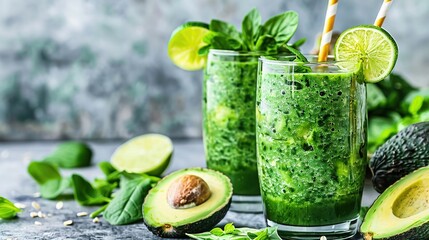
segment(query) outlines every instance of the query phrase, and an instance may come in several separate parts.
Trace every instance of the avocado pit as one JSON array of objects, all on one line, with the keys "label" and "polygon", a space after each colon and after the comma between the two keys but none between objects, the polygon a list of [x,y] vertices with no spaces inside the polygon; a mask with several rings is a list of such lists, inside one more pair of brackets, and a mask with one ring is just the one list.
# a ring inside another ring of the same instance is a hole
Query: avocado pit
[{"label": "avocado pit", "polygon": [[169,205],[173,208],[178,209],[178,208],[185,209],[194,207],[199,205],[203,203],[209,199],[211,195],[210,189],[208,185],[202,178],[195,175],[188,174],[181,177],[175,180],[170,186],[167,193],[167,201]]}]

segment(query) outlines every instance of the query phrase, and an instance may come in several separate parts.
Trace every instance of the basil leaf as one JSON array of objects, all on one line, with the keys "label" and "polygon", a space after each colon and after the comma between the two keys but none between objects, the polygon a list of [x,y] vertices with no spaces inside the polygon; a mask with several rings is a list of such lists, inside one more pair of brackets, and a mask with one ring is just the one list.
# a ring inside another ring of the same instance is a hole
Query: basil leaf
[{"label": "basil leaf", "polygon": [[45,162],[40,162],[34,161],[29,164],[29,165],[27,169],[28,172],[37,183],[41,185],[48,181],[55,179],[60,179],[62,178],[60,173],[57,168],[53,165],[49,163]]},{"label": "basil leaf", "polygon": [[73,185],[74,193],[75,200],[81,205],[87,206],[88,205],[97,205],[105,203],[110,201],[110,199],[102,195],[101,192],[94,188],[89,182],[79,175],[75,174],[74,173],[71,177]]},{"label": "basil leaf", "polygon": [[249,50],[255,50],[255,43],[257,39],[259,33],[259,29],[261,24],[261,17],[258,11],[254,8],[245,16],[242,22],[242,37],[243,41]]},{"label": "basil leaf", "polygon": [[21,209],[17,208],[12,202],[5,198],[0,196],[0,219],[10,219],[16,217],[17,213],[21,212]]},{"label": "basil leaf", "polygon": [[263,27],[263,31],[264,35],[269,35],[274,37],[277,43],[281,45],[287,43],[294,34],[298,26],[298,22],[299,18],[297,13],[293,11],[288,11],[273,17],[268,20],[264,23]]},{"label": "basil leaf", "polygon": [[150,179],[141,179],[137,178],[128,182],[125,186],[121,187],[120,191],[116,194],[114,198],[109,204],[104,212],[103,216],[110,224],[115,225],[120,225],[132,223],[143,219],[142,208],[143,203],[144,199],[148,192],[151,188],[151,183]]},{"label": "basil leaf", "polygon": [[221,33],[226,35],[230,37],[230,38],[239,39],[240,39],[240,34],[234,25],[228,23],[220,20],[214,19],[210,22],[209,28],[211,31]]},{"label": "basil leaf", "polygon": [[54,199],[61,195],[65,190],[69,188],[71,184],[71,180],[68,178],[61,178],[59,179],[53,179],[46,182],[41,185],[40,186],[40,192],[42,197],[46,199]]},{"label": "basil leaf", "polygon": [[85,167],[91,164],[92,155],[92,151],[86,143],[72,141],[74,142],[66,142],[58,145],[55,151],[50,155],[42,161],[49,162],[62,168],[72,168]]}]

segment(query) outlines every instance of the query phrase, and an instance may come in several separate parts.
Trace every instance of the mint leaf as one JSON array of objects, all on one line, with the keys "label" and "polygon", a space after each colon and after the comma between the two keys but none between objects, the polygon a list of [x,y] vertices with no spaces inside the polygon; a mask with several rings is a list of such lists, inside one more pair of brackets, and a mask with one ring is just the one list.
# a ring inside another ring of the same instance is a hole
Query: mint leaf
[{"label": "mint leaf", "polygon": [[21,212],[21,209],[17,208],[12,202],[5,198],[0,196],[0,219],[10,219],[16,217],[17,213]]},{"label": "mint leaf", "polygon": [[224,232],[221,228],[217,227],[213,229],[209,232],[212,234],[216,236],[220,236],[224,235]]},{"label": "mint leaf", "polygon": [[409,113],[414,116],[418,114],[419,110],[422,108],[424,101],[424,97],[419,95],[418,95],[414,97],[408,109]]},{"label": "mint leaf", "polygon": [[276,41],[274,37],[267,35],[266,35],[259,37],[259,38],[256,43],[255,48],[255,50],[259,51],[270,50],[276,51]]},{"label": "mint leaf", "polygon": [[270,227],[262,229],[242,228],[235,228],[232,222],[225,225],[224,230],[218,227],[214,228],[209,232],[200,233],[196,234],[185,234],[191,238],[201,240],[245,240],[254,239],[261,240],[265,239],[270,240],[282,240],[277,233],[277,227]]},{"label": "mint leaf", "polygon": [[209,45],[206,45],[202,47],[198,50],[198,55],[200,56],[204,56],[208,55],[209,51],[211,47],[210,43]]},{"label": "mint leaf", "polygon": [[240,39],[240,34],[234,25],[228,23],[220,20],[214,19],[210,22],[209,28],[211,31],[225,34],[231,38],[238,39],[236,40]]},{"label": "mint leaf", "polygon": [[144,199],[148,192],[151,188],[151,183],[150,179],[146,178],[138,178],[127,182],[127,185],[122,186],[120,190],[109,204],[104,212],[103,216],[110,224],[114,225],[118,225],[129,224],[143,219],[142,208],[143,203]]},{"label": "mint leaf", "polygon": [[273,36],[277,43],[280,45],[287,43],[294,34],[298,26],[299,17],[297,13],[293,11],[288,11],[273,17],[263,24],[263,34]]},{"label": "mint leaf", "polygon": [[110,201],[110,199],[104,196],[101,192],[96,189],[86,180],[81,176],[77,174],[73,174],[71,177],[73,185],[74,193],[75,200],[81,205],[87,206],[90,205],[99,205]]},{"label": "mint leaf", "polygon": [[110,162],[105,161],[101,161],[103,162],[98,163],[98,165],[100,169],[107,178],[110,174],[111,174],[115,172],[117,172],[117,171]]},{"label": "mint leaf", "polygon": [[259,30],[261,23],[261,17],[258,11],[254,8],[245,16],[242,22],[242,37],[243,41],[249,50],[256,50],[255,47],[255,43],[257,40],[259,34]]}]

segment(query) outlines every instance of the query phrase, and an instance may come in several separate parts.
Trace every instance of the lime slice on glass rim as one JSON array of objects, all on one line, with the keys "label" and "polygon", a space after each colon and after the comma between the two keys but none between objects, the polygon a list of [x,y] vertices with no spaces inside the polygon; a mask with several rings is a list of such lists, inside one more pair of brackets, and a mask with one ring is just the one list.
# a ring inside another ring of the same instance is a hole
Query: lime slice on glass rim
[{"label": "lime slice on glass rim", "polygon": [[334,52],[336,61],[339,61],[338,66],[349,70],[358,71],[361,67],[366,83],[376,83],[386,78],[390,74],[394,67],[398,56],[398,48],[396,43],[390,34],[382,28],[371,25],[361,25],[345,30],[339,37],[334,48]]},{"label": "lime slice on glass rim", "polygon": [[173,145],[171,140],[166,136],[159,134],[146,134],[131,139],[118,147],[113,154],[111,158],[111,163],[117,170],[126,172],[139,174],[144,173],[157,176],[161,175],[168,166],[173,152]]},{"label": "lime slice on glass rim", "polygon": [[187,22],[174,30],[169,41],[168,46],[168,54],[172,62],[177,66],[185,70],[192,71],[198,70],[202,69],[205,65],[206,61],[206,56],[198,56],[198,50],[202,47],[206,45],[203,41],[204,36],[209,32],[209,28],[208,24],[200,22]]}]

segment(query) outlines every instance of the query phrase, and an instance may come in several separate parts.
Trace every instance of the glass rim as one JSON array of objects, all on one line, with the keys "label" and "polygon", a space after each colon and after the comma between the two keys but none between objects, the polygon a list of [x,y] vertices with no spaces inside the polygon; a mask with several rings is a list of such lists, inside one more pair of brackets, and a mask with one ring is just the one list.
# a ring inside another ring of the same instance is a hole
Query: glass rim
[{"label": "glass rim", "polygon": [[292,56],[291,54],[273,53],[268,53],[265,51],[241,51],[233,50],[215,49],[210,49],[208,54],[212,54],[226,56],[250,56],[255,57],[272,56],[276,55],[277,56]]},{"label": "glass rim", "polygon": [[283,59],[270,59],[265,56],[260,56],[258,60],[262,63],[267,63],[272,65],[287,66],[294,66],[298,65],[303,66],[301,65],[312,66],[326,65],[330,66],[335,65],[339,63],[344,63],[347,61],[337,61],[333,60],[335,59],[333,55],[328,55],[328,61],[318,62],[317,59],[318,55],[310,54],[306,54],[308,55],[303,55],[308,59],[310,59],[309,62],[295,62],[296,56],[294,55],[276,55],[282,57],[286,57]]}]

